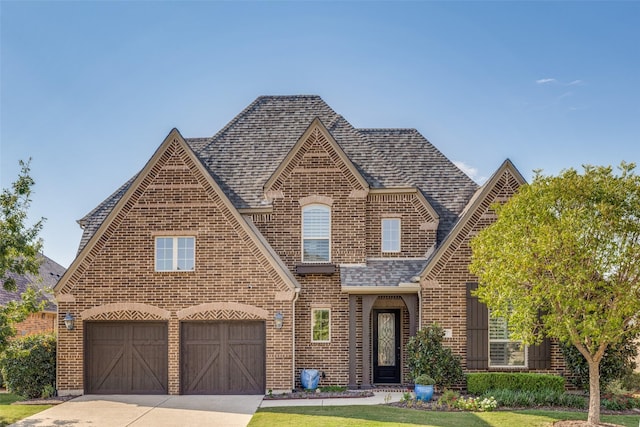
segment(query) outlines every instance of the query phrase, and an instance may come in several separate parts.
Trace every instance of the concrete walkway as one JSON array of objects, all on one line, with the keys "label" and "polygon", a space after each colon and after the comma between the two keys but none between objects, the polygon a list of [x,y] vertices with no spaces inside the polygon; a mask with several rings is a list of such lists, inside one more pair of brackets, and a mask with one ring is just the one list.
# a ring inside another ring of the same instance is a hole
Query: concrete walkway
[{"label": "concrete walkway", "polygon": [[374,396],[365,398],[291,399],[283,399],[263,400],[263,395],[235,396],[207,395],[203,396],[191,395],[187,396],[151,395],[85,395],[61,404],[24,419],[11,426],[20,427],[70,426],[77,427],[153,427],[196,426],[246,427],[258,407],[307,406],[368,405],[382,404],[399,401],[404,393],[398,392],[375,392]]},{"label": "concrete walkway", "polygon": [[102,427],[147,427],[204,426],[245,427],[248,423],[262,400],[263,395],[237,396],[201,396],[135,395],[85,395],[53,407],[13,424],[17,427],[47,426]]}]

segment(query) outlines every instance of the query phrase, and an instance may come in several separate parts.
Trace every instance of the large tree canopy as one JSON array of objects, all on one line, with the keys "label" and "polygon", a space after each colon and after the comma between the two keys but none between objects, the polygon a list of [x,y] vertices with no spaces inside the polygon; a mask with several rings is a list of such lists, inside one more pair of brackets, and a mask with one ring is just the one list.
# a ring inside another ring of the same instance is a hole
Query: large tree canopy
[{"label": "large tree canopy", "polygon": [[576,346],[588,362],[590,371],[590,398],[589,423],[598,424],[600,403],[598,365],[607,347],[620,341],[624,335],[640,329],[640,178],[634,172],[635,164],[622,163],[617,174],[609,167],[584,166],[584,172],[580,173],[573,169],[565,170],[558,177],[544,176],[537,171],[532,184],[522,186],[516,195],[503,205],[493,206],[498,216],[496,222],[478,234],[471,242],[473,253],[470,270],[480,278],[476,296],[490,308],[492,315],[507,318],[513,337],[529,345],[538,342],[546,335]]},{"label": "large tree canopy", "polygon": [[[41,259],[38,255],[43,244],[38,236],[43,225],[44,219],[40,219],[34,224],[30,226],[26,224],[34,181],[31,177],[29,162],[20,161],[21,171],[16,181],[12,183],[11,188],[5,188],[0,195],[0,279],[5,290],[16,293],[16,276],[28,275],[37,281],[39,277],[39,267]],[[4,349],[9,338],[15,335],[15,324],[25,319],[29,313],[40,310],[43,304],[39,302],[40,293],[31,287],[13,301],[0,308],[0,352]]]}]

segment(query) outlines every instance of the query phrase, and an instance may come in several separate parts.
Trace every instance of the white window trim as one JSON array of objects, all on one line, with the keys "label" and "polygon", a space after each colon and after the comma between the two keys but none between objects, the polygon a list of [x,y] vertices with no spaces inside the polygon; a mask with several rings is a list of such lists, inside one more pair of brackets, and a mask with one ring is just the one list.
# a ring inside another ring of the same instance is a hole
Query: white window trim
[{"label": "white window trim", "polygon": [[[327,307],[311,307],[311,323],[310,321],[311,328],[311,343],[331,343],[331,331],[332,327],[331,314],[332,313],[331,308]],[[316,311],[328,311],[328,340],[314,340],[314,329],[315,315],[314,315]]]},{"label": "white window trim", "polygon": [[[499,365],[491,363],[491,343],[518,343],[522,345],[522,340],[498,339],[491,339],[489,330],[487,335],[488,343],[487,352],[488,362],[488,368],[511,369],[528,369],[528,346],[526,345],[523,346],[524,356],[524,365]],[[491,318],[491,312],[489,309],[489,323]]]},{"label": "white window trim", "polygon": [[[154,271],[159,273],[176,272],[191,272],[195,271],[196,267],[196,240],[195,236],[183,235],[156,235],[154,238]],[[165,239],[170,238],[172,239],[173,247],[172,252],[173,256],[172,261],[172,270],[157,270],[157,251],[158,239],[162,238]],[[194,264],[193,269],[189,270],[178,270],[178,239],[180,238],[193,239],[193,256]]]},{"label": "white window trim", "polygon": [[[397,217],[383,217],[380,222],[381,226],[381,253],[400,253],[402,249],[402,221],[400,217]],[[385,220],[398,220],[398,250],[384,250],[384,229],[383,225]]]},{"label": "white window trim", "polygon": [[[301,234],[301,257],[302,263],[309,264],[324,264],[332,262],[332,207],[329,205],[318,203],[308,204],[302,207],[301,214],[301,226],[300,230]],[[326,239],[315,238],[311,238],[305,239],[304,234],[304,218],[305,210],[318,206],[323,207],[327,209],[329,213],[329,225],[328,248],[328,261],[308,261],[304,259],[304,244],[305,240],[324,240]]]}]

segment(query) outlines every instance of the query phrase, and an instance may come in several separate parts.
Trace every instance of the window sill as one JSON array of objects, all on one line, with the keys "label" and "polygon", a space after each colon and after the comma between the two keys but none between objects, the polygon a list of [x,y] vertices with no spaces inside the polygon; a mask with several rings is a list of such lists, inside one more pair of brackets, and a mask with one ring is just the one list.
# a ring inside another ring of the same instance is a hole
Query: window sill
[{"label": "window sill", "polygon": [[312,263],[305,263],[296,265],[295,272],[300,275],[313,274],[321,274],[330,275],[336,273],[336,268],[335,264],[327,263],[320,263],[316,264]]}]

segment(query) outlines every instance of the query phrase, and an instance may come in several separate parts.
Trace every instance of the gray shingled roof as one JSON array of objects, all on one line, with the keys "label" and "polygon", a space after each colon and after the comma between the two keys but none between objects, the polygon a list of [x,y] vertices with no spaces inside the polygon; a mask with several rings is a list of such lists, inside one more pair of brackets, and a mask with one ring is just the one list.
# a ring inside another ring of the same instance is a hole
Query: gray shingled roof
[{"label": "gray shingled roof", "polygon": [[42,300],[46,301],[45,311],[55,312],[57,308],[54,297],[51,291],[65,272],[66,269],[51,259],[43,255],[39,255],[43,260],[39,268],[39,275],[42,279],[42,282],[32,275],[19,275],[12,273],[8,273],[7,276],[12,278],[16,281],[17,289],[15,292],[6,291],[3,286],[0,286],[0,305],[4,305],[11,301],[16,301],[20,299],[20,295],[25,291],[29,285],[33,284],[36,288],[44,291]]},{"label": "gray shingled roof", "polygon": [[[319,96],[311,95],[293,96],[263,96],[258,98],[216,134],[210,138],[188,138],[187,142],[229,198],[236,208],[265,207],[263,186],[315,118],[319,118],[361,174],[372,188],[410,187],[417,186],[440,216],[438,241],[442,241],[478,186],[414,129],[357,129],[334,111]],[[84,229],[79,251],[83,248],[127,189],[134,177],[115,192],[79,222]]]},{"label": "gray shingled roof", "polygon": [[356,265],[342,265],[340,268],[341,282],[343,286],[378,286],[382,287],[397,286],[401,283],[412,283],[412,279],[420,273],[424,267],[427,261],[426,259],[377,259],[375,260],[367,260],[366,265],[362,266]]}]

